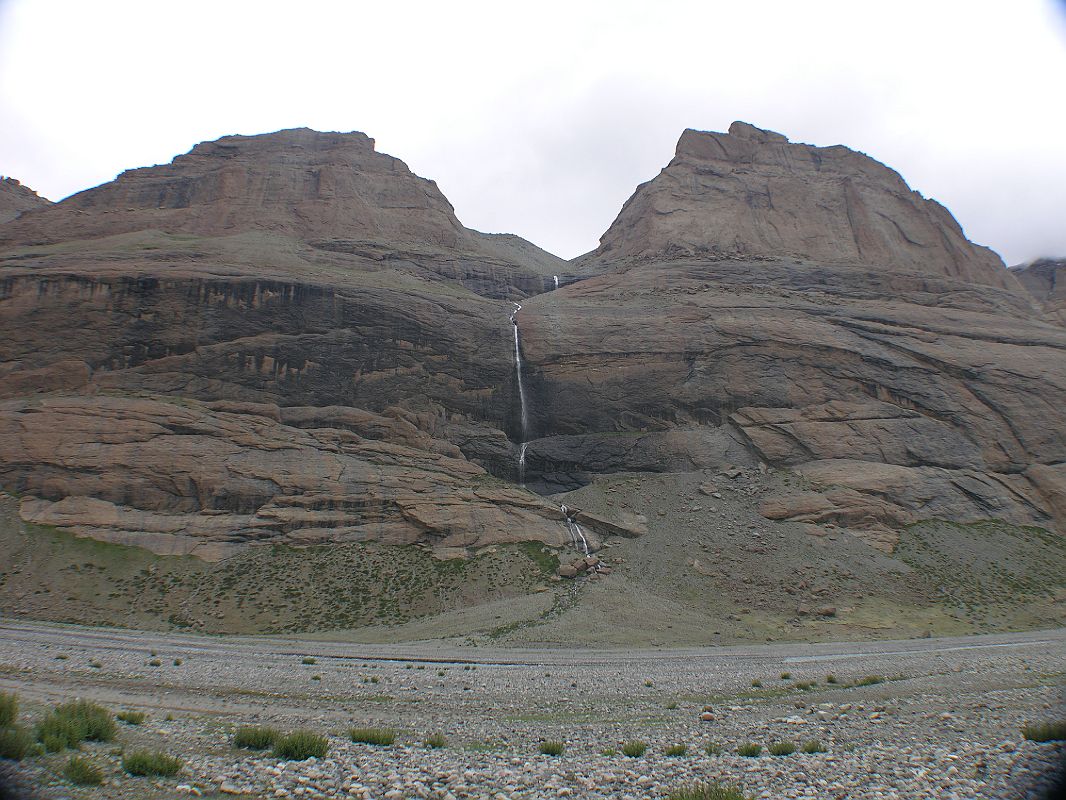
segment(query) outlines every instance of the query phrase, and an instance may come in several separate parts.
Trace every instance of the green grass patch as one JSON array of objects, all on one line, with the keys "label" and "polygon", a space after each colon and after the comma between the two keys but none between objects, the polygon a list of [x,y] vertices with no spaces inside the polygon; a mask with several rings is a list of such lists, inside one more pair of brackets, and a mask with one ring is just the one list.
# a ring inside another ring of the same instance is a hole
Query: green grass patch
[{"label": "green grass patch", "polygon": [[21,728],[5,728],[0,730],[0,759],[19,761],[32,753],[36,743],[34,738],[29,731]]},{"label": "green grass patch", "polygon": [[638,740],[631,740],[626,742],[622,745],[621,752],[626,756],[632,758],[642,757],[646,753],[647,746],[645,742]]},{"label": "green grass patch", "polygon": [[814,754],[826,752],[826,748],[823,745],[820,740],[814,739],[804,743],[801,749],[804,754]]},{"label": "green grass patch", "polygon": [[329,750],[328,739],[324,736],[305,730],[297,730],[279,737],[272,748],[274,757],[283,760],[301,761],[311,757],[323,758]]},{"label": "green grass patch", "polygon": [[18,697],[15,693],[0,692],[0,728],[8,728],[14,726],[18,718]]},{"label": "green grass patch", "polygon": [[263,726],[245,726],[237,729],[231,741],[235,747],[254,750],[265,750],[274,746],[281,733],[275,728]]},{"label": "green grass patch", "polygon": [[138,750],[123,756],[122,767],[130,775],[142,777],[154,776],[159,777],[174,777],[181,769],[184,763],[180,758],[158,751]]},{"label": "green grass patch", "polygon": [[301,663],[304,665],[313,665],[317,663],[316,657],[307,656],[302,659]]},{"label": "green grass patch", "polygon": [[687,745],[682,744],[676,744],[665,748],[664,752],[666,756],[673,757],[681,757],[686,755],[688,751]]},{"label": "green grass patch", "polygon": [[711,783],[698,783],[671,791],[667,796],[667,800],[749,800],[748,796],[743,793],[738,787],[713,782]]},{"label": "green grass patch", "polygon": [[447,747],[448,741],[445,735],[441,733],[437,733],[426,737],[423,742],[424,746],[429,749],[442,749]]},{"label": "green grass patch", "polygon": [[795,752],[796,748],[793,742],[789,741],[773,742],[768,748],[768,752],[773,756],[785,756],[793,754]]},{"label": "green grass patch", "polygon": [[73,784],[83,786],[97,786],[102,784],[104,779],[104,773],[102,769],[84,756],[72,756],[63,769],[64,777]]},{"label": "green grass patch", "polygon": [[539,752],[544,755],[555,756],[561,756],[565,749],[565,744],[560,741],[545,741],[540,743],[539,748]]},{"label": "green grass patch", "polygon": [[1022,729],[1022,733],[1025,739],[1036,742],[1040,742],[1061,741],[1066,740],[1066,721],[1059,721],[1059,722],[1027,724]]},{"label": "green grass patch", "polygon": [[146,714],[144,712],[136,711],[123,711],[116,714],[118,720],[127,724],[136,726],[142,724],[146,718]]},{"label": "green grass patch", "polygon": [[46,749],[53,752],[65,749],[76,749],[82,741],[110,741],[114,739],[117,729],[113,716],[107,709],[90,701],[76,700],[58,706],[37,725],[36,736]]},{"label": "green grass patch", "polygon": [[762,751],[762,746],[756,743],[749,742],[738,747],[737,750],[738,755],[751,758],[758,757]]},{"label": "green grass patch", "polygon": [[396,734],[394,730],[377,728],[351,728],[348,732],[349,737],[353,743],[360,743],[383,747],[390,746],[395,742]]}]

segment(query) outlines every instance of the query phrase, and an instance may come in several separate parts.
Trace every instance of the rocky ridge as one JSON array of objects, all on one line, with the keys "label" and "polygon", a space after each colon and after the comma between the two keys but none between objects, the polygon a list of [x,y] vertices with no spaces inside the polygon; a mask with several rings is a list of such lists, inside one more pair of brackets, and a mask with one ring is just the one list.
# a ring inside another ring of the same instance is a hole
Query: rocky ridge
[{"label": "rocky ridge", "polygon": [[[695,471],[768,464],[796,471],[803,485],[765,501],[766,517],[848,527],[879,549],[893,549],[892,529],[932,516],[962,522],[992,518],[1062,530],[1066,512],[1066,330],[1047,321],[993,252],[968,242],[946,209],[911,192],[896,172],[847,147],[816,148],[737,122],[727,134],[685,131],[669,166],[628,201],[596,250],[568,265],[516,237],[486,235],[464,228],[437,187],[375,149],[367,136],[299,130],[202,144],[170,165],[142,169],[0,227],[0,376],[0,474],[4,488],[23,493],[23,516],[97,537],[216,557],[243,543],[378,539],[388,542],[433,541],[447,551],[527,538],[561,545],[567,533],[555,505],[505,483],[517,477],[518,441],[526,440],[527,486],[542,493],[574,489],[601,473]],[[521,431],[510,315],[517,299],[530,425]],[[646,522],[588,519],[598,537],[642,530]]]},{"label": "rocky ridge", "polygon": [[1066,325],[1066,259],[1041,258],[1027,264],[1014,266],[1009,269],[1022,285],[1030,293],[1043,309],[1047,320],[1061,325]]},{"label": "rocky ridge", "polygon": [[0,182],[0,225],[20,217],[24,212],[49,206],[51,202],[45,198],[39,196],[35,191],[23,185],[16,179],[9,177],[1,177]]}]

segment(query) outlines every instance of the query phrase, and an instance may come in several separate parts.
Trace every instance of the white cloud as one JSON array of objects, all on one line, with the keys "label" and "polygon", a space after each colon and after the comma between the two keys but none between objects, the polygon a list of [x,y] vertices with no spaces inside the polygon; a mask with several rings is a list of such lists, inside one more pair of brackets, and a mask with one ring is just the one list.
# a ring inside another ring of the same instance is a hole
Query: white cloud
[{"label": "white cloud", "polygon": [[269,2],[0,0],[0,170],[55,199],[110,179],[121,169],[168,161],[197,142],[229,133],[255,133],[297,126],[366,132],[420,174],[437,180],[466,224],[483,230],[516,232],[566,257],[589,250],[636,186],[664,166],[683,127],[722,130],[735,118],[781,131],[797,142],[851,145],[898,169],[913,187],[946,203],[975,240],[999,250],[1010,264],[1044,253],[1066,255],[1066,149],[1061,145],[1066,109],[1060,98],[1066,60],[1062,14],[1049,2],[1021,0],[1008,4],[967,0],[871,2],[541,2],[521,5],[495,2]]}]

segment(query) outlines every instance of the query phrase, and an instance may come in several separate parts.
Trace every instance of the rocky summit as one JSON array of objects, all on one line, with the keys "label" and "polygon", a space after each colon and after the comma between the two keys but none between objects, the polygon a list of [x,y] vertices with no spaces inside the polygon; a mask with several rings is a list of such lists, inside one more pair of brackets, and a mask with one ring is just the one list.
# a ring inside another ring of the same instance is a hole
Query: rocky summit
[{"label": "rocky summit", "polygon": [[[14,217],[0,227],[0,483],[18,497],[21,520],[155,551],[221,560],[253,545],[373,543],[426,546],[440,557],[471,556],[498,545],[531,540],[586,556],[614,538],[666,534],[677,512],[709,514],[707,525],[727,525],[690,499],[657,512],[586,491],[605,476],[705,475],[725,484],[740,480],[758,515],[750,526],[783,525],[814,542],[831,530],[879,557],[895,554],[902,530],[931,521],[963,526],[991,521],[1059,536],[1066,531],[1066,335],[1054,264],[1009,271],[991,250],[972,244],[946,208],[911,191],[896,171],[845,147],[812,147],[738,121],[725,133],[683,132],[670,165],[634,193],[594,251],[568,263],[515,236],[482,234],[462,226],[443,193],[361,135],[295,130],[202,143],[168,165],[126,171],[111,183]],[[723,493],[708,481],[709,504]]]},{"label": "rocky summit", "polygon": [[51,204],[48,200],[40,196],[31,189],[23,185],[16,179],[9,177],[1,177],[0,182],[0,224],[14,220],[25,212],[45,207]]}]

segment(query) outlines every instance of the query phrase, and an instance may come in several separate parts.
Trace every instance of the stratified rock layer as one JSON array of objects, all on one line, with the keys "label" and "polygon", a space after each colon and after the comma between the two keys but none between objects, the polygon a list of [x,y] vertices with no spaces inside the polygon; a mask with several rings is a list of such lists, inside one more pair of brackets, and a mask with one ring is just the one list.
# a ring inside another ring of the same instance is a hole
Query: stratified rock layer
[{"label": "stratified rock layer", "polygon": [[1066,259],[1050,259],[1044,258],[1027,264],[1011,267],[1011,272],[1040,305],[1049,321],[1066,326]]},{"label": "stratified rock layer", "polygon": [[2,177],[0,181],[0,224],[14,220],[25,212],[46,207],[52,205],[50,201],[40,196],[30,188],[23,185],[16,179],[9,177]]}]

